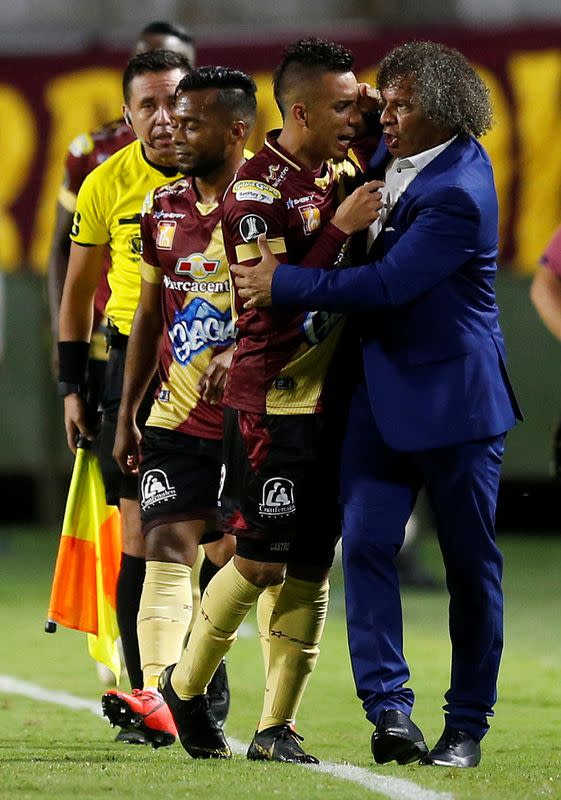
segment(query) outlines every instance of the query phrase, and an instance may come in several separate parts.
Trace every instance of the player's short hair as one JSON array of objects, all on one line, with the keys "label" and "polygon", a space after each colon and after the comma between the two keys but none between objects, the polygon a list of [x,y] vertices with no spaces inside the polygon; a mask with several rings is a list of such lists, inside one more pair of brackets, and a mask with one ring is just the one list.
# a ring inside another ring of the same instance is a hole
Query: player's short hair
[{"label": "player's short hair", "polygon": [[144,52],[136,55],[131,58],[126,67],[123,75],[122,86],[125,103],[128,103],[130,99],[130,86],[133,79],[139,75],[150,73],[156,73],[178,69],[187,74],[191,69],[190,63],[186,56],[168,50],[161,49]]},{"label": "player's short hair", "polygon": [[377,76],[377,87],[381,91],[397,84],[410,76],[414,81],[415,95],[424,114],[440,128],[465,136],[472,135],[478,137],[485,133],[492,126],[492,110],[488,88],[462,53],[453,48],[432,41],[413,41],[399,46],[390,51],[381,62]]},{"label": "player's short hair", "polygon": [[253,79],[245,73],[236,69],[220,66],[204,66],[193,70],[184,76],[177,86],[176,97],[181,93],[194,90],[215,88],[219,90],[217,96],[218,102],[233,114],[239,115],[250,128],[255,122],[257,105],[256,100],[257,87]]},{"label": "player's short hair", "polygon": [[354,61],[352,53],[341,44],[312,37],[308,37],[297,41],[288,47],[284,52],[280,62],[273,73],[273,82],[274,96],[281,113],[284,118],[288,103],[288,97],[296,91],[313,85],[325,72],[347,72],[352,70]]},{"label": "player's short hair", "polygon": [[143,28],[140,32],[138,38],[151,35],[173,36],[187,44],[195,46],[195,40],[186,28],[181,25],[164,21],[154,21]]}]

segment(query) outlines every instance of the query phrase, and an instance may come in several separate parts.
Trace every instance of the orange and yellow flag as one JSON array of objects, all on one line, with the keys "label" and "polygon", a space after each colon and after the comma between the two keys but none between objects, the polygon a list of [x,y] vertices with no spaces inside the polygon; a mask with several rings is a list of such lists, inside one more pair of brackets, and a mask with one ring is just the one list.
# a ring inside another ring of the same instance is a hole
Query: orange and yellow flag
[{"label": "orange and yellow flag", "polygon": [[95,660],[104,664],[114,673],[118,684],[120,677],[120,661],[116,641],[119,636],[116,614],[116,588],[121,556],[121,522],[118,507],[107,505],[99,464],[96,456],[85,447],[78,447],[67,500],[51,592],[48,615],[49,619],[66,627],[87,632],[89,653]]}]

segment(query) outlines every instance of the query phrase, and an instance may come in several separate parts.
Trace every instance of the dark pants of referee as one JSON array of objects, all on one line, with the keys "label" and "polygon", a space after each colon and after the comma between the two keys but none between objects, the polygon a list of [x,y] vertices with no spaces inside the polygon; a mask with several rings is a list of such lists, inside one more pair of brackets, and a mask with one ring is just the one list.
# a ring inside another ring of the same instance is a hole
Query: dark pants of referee
[{"label": "dark pants of referee", "polygon": [[436,523],[450,597],[449,626],[452,647],[451,686],[445,696],[446,724],[480,740],[488,729],[487,716],[491,716],[496,697],[496,686],[503,641],[502,558],[494,539],[495,510],[504,444],[504,435],[428,451],[396,452],[385,444],[375,424],[365,388],[361,385],[353,398],[342,459],[343,552],[348,630],[355,684],[368,718],[375,726],[383,710],[398,709],[410,716],[414,700],[413,691],[405,686],[410,674],[403,653],[401,602],[395,557],[403,542],[405,526],[420,488],[424,484]]}]

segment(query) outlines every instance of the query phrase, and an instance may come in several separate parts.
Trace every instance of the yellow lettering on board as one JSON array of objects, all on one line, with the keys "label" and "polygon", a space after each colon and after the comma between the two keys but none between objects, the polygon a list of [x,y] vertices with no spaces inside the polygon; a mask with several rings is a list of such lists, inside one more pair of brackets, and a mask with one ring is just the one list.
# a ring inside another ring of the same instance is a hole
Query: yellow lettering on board
[{"label": "yellow lettering on board", "polygon": [[561,221],[561,140],[558,134],[561,123],[561,113],[559,101],[559,88],[561,84],[561,51],[557,49],[516,53],[509,60],[508,67],[514,100],[516,124],[519,132],[518,183],[518,212],[515,233],[515,261],[522,272],[530,273],[534,271],[546,244]]},{"label": "yellow lettering on board", "polygon": [[51,124],[46,163],[35,220],[30,256],[33,268],[37,271],[45,271],[51,243],[58,190],[62,179],[64,162],[69,143],[79,134],[90,131],[101,124],[117,118],[120,114],[122,101],[121,71],[107,68],[93,68],[58,76],[47,84],[45,94],[45,104],[51,115]]},{"label": "yellow lettering on board", "polygon": [[33,158],[37,144],[37,132],[33,115],[22,94],[11,86],[0,84],[0,118],[9,124],[0,125],[0,174],[2,178],[0,182],[0,269],[12,271],[18,267],[23,259],[23,252],[20,232],[16,223],[9,211],[10,207],[17,198],[28,180],[33,163]]},{"label": "yellow lettering on board", "polygon": [[255,125],[247,145],[248,149],[255,153],[260,150],[264,143],[266,134],[268,131],[282,126],[282,119],[274,98],[272,86],[272,74],[268,72],[252,74],[252,76],[257,86],[257,117]]},{"label": "yellow lettering on board", "polygon": [[499,203],[499,242],[504,241],[511,214],[511,186],[513,167],[513,123],[509,105],[501,83],[492,72],[480,65],[473,65],[489,89],[493,112],[494,124],[490,131],[481,138],[481,142],[488,152],[492,162]]}]

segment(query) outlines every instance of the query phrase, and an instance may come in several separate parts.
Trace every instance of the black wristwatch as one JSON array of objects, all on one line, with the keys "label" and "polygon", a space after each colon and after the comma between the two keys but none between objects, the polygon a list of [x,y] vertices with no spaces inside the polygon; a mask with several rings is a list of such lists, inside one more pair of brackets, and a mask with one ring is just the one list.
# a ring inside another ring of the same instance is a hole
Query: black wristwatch
[{"label": "black wristwatch", "polygon": [[58,397],[64,398],[71,394],[77,394],[81,396],[83,395],[84,388],[82,384],[62,381],[58,381]]}]

